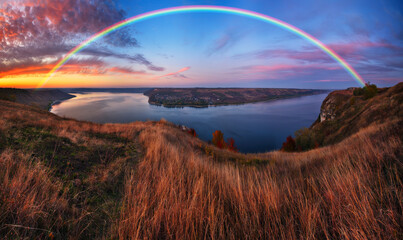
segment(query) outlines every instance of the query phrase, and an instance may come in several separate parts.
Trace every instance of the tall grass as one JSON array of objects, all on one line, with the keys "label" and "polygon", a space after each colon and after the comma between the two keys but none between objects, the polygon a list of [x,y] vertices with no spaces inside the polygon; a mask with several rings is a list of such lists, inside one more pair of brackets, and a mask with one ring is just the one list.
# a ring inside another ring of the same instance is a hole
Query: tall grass
[{"label": "tall grass", "polygon": [[398,239],[402,237],[402,155],[401,140],[398,134],[400,125],[396,122],[372,126],[334,146],[314,150],[302,153],[291,153],[275,152],[253,156],[271,159],[270,163],[264,166],[246,166],[238,164],[217,162],[194,150],[189,143],[190,137],[182,135],[163,125],[150,127],[141,132],[139,139],[145,148],[144,158],[136,170],[126,180],[124,203],[119,224],[119,235],[121,239],[158,239],[162,238],[177,239],[317,239]]},{"label": "tall grass", "polygon": [[49,170],[39,162],[33,163],[28,155],[18,152],[14,152],[10,150],[5,150],[0,156],[0,221],[1,225],[0,234],[5,238],[16,239],[29,237],[44,238],[56,235],[51,229],[62,229],[64,224],[63,220],[64,216],[68,210],[68,202],[63,193],[62,188],[62,184],[58,181],[51,179]]},{"label": "tall grass", "polygon": [[[126,124],[97,124],[61,118],[49,113],[13,103],[0,102],[0,238],[11,239],[54,238],[61,239],[232,239],[402,239],[403,159],[401,118],[373,124],[337,144],[299,153],[288,153],[276,151],[262,154],[242,154],[216,148],[205,143],[167,122],[141,122]],[[24,147],[37,149],[42,137],[34,136],[22,144],[23,129],[35,128],[37,132],[55,139],[55,147],[63,144],[77,152],[73,164],[75,168],[61,176],[59,172],[67,165],[57,165],[51,153],[52,160],[39,158],[37,153],[27,151]],[[20,148],[9,143],[20,143]]]}]

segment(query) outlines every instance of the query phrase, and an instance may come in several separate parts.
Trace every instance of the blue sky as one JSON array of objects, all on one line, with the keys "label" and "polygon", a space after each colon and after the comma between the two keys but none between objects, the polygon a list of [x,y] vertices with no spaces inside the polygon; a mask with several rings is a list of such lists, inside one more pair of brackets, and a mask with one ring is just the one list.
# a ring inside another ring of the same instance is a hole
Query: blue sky
[{"label": "blue sky", "polygon": [[[88,78],[88,86],[124,87],[128,86],[217,87],[285,87],[308,88],[344,88],[358,85],[351,76],[330,57],[302,38],[274,25],[241,16],[217,13],[183,13],[154,18],[125,27],[90,45],[80,53],[52,80],[55,85],[62,86],[68,76],[80,75],[80,86],[85,86]],[[4,18],[3,33],[0,37],[0,49],[5,57],[0,58],[0,82],[18,81],[16,76],[30,78],[34,67],[42,71],[33,74],[39,75],[45,72],[71,48],[96,32],[122,19],[146,12],[163,8],[187,5],[213,5],[228,6],[250,10],[277,18],[297,27],[319,39],[342,57],[366,80],[381,86],[391,86],[403,80],[403,4],[399,1],[366,0],[295,1],[291,0],[279,1],[241,0],[231,1],[184,1],[164,0],[160,1],[122,0],[115,1],[99,0],[86,1],[66,0],[15,1],[7,0],[1,6],[0,21]],[[19,26],[22,17],[26,28]],[[22,12],[28,5],[30,14]],[[59,11],[63,17],[53,16]],[[45,20],[46,28],[40,23]],[[32,27],[36,31],[26,31]],[[54,41],[48,41],[50,35]]]}]

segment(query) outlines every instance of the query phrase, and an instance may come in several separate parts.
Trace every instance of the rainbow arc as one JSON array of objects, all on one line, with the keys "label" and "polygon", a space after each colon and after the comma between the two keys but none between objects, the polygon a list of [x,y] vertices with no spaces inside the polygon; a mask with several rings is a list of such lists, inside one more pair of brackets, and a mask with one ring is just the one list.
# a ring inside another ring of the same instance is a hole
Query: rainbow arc
[{"label": "rainbow arc", "polygon": [[153,11],[134,16],[112,25],[93,35],[72,49],[61,59],[38,85],[37,88],[43,87],[56,72],[75,54],[82,50],[85,46],[110,33],[130,24],[137,23],[141,21],[156,17],[165,15],[192,12],[214,12],[232,14],[249,17],[276,25],[307,40],[326,53],[343,67],[360,85],[364,86],[365,82],[355,69],[350,66],[344,59],[335,52],[320,41],[309,34],[298,28],[285,22],[275,18],[259,13],[247,10],[229,7],[219,6],[198,5],[194,6],[184,6],[168,8]]}]

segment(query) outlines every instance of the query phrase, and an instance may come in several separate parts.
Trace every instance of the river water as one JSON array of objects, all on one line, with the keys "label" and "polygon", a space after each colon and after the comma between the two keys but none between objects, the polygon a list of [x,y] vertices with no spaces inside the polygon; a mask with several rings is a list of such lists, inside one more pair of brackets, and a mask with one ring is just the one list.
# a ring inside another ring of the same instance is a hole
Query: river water
[{"label": "river water", "polygon": [[293,135],[295,131],[303,127],[309,127],[318,117],[321,104],[328,93],[273,101],[236,105],[222,106],[203,108],[193,108],[189,107],[179,108],[168,108],[148,104],[148,97],[140,93],[85,92],[87,93],[71,93],[77,97],[60,102],[53,106],[51,110],[55,114],[76,119],[102,123],[126,123],[135,121],[158,120],[163,118],[176,124],[184,125],[195,129],[200,138],[207,141],[212,139],[212,133],[216,130],[221,130],[226,138],[233,137],[240,152],[261,152],[279,149],[288,135]]}]

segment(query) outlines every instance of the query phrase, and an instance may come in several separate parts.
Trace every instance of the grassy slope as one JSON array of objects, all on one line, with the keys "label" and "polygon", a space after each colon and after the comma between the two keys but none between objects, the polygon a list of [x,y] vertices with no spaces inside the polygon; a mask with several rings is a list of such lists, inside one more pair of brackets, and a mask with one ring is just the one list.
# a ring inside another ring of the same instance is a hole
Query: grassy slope
[{"label": "grassy slope", "polygon": [[403,103],[403,83],[400,83],[392,88],[387,88],[379,89],[378,95],[370,99],[365,100],[363,96],[353,96],[353,90],[342,90],[333,92],[324,100],[325,102],[329,99],[334,101],[333,109],[336,116],[335,120],[329,120],[321,122],[315,122],[311,128],[312,132],[316,134],[320,143],[324,145],[334,144],[366,127],[373,123],[381,123],[393,117],[403,118],[403,111],[402,107]]},{"label": "grassy slope", "polygon": [[178,238],[182,239],[225,238],[297,239],[302,238],[397,239],[402,237],[402,173],[402,120],[400,115],[388,115],[381,121],[375,122],[336,144],[302,153],[273,152],[262,154],[247,155],[216,149],[182,131],[166,121],[124,124],[109,124],[103,125],[60,118],[52,114],[22,105],[0,101],[0,235],[11,239],[20,237],[97,238]]},{"label": "grassy slope", "polygon": [[74,96],[69,94],[68,94],[60,90],[54,89],[40,89],[36,90],[28,89],[0,88],[0,100],[6,100],[20,103],[38,107],[47,110],[51,105],[54,101],[59,100],[71,98]]}]

